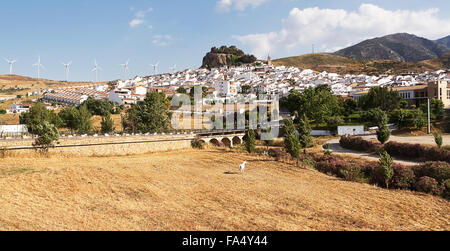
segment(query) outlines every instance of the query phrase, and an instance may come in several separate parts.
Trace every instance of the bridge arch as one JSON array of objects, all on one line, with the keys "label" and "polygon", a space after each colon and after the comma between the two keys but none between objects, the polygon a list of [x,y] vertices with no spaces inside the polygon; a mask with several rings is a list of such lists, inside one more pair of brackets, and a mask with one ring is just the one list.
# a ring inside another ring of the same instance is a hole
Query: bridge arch
[{"label": "bridge arch", "polygon": [[220,146],[220,141],[218,139],[214,138],[209,141],[210,143],[211,144],[215,146]]},{"label": "bridge arch", "polygon": [[233,147],[233,146],[232,142],[229,138],[225,137],[222,139],[222,143],[227,147]]},{"label": "bridge arch", "polygon": [[233,145],[240,145],[242,144],[242,140],[241,137],[237,136],[236,136],[234,137],[233,137],[232,141]]}]

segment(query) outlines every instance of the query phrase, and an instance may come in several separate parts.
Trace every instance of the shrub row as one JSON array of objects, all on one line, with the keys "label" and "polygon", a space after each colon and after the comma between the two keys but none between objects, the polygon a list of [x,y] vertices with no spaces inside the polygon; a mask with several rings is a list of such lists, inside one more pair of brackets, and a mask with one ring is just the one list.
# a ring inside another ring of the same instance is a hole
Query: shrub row
[{"label": "shrub row", "polygon": [[[384,145],[384,149],[389,155],[396,157],[407,159],[416,159],[422,161],[438,161],[450,163],[450,150],[418,144],[413,144],[394,142],[390,141]],[[383,145],[376,142],[365,140],[361,137],[347,136],[343,136],[340,140],[340,145],[344,148],[352,150],[364,152],[369,153],[374,153],[378,152],[383,149]]]},{"label": "shrub row", "polygon": [[361,137],[347,136],[342,136],[340,140],[340,145],[345,148],[347,149],[364,152],[370,153],[374,153],[380,151],[378,150],[382,148],[382,145],[378,143],[370,141],[365,140]]},{"label": "shrub row", "polygon": [[389,142],[385,145],[385,149],[390,155],[402,158],[413,159],[417,159],[425,161],[442,161],[450,163],[450,151],[445,149],[441,149],[437,147],[433,147],[417,144],[413,144],[393,142]]},{"label": "shrub row", "polygon": [[[428,162],[421,165],[412,167],[395,163],[393,164],[394,174],[389,183],[389,188],[418,191],[435,195],[440,195],[445,198],[450,199],[450,164],[443,162]],[[358,160],[346,160],[339,156],[323,155],[319,156],[317,155],[312,158],[315,164],[315,168],[319,171],[328,174],[350,181],[364,182],[377,185],[381,187],[386,187],[384,180],[379,173],[380,166],[379,162],[374,162]]]}]

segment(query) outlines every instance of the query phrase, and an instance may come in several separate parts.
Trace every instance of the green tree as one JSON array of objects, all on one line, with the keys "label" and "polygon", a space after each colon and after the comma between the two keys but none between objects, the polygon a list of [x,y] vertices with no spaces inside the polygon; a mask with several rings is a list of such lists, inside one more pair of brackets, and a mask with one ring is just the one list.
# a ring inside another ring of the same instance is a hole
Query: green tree
[{"label": "green tree", "polygon": [[59,133],[57,128],[52,124],[51,124],[47,121],[43,121],[42,123],[35,126],[34,131],[35,133],[38,137],[33,144],[34,147],[38,147],[38,151],[44,153],[48,152],[49,148],[54,147],[55,143],[59,138]]},{"label": "green tree", "polygon": [[422,130],[426,125],[427,127],[427,120],[426,116],[423,112],[422,110],[418,109],[411,111],[411,119],[413,126],[415,126],[418,130]]},{"label": "green tree", "polygon": [[312,142],[313,142],[311,135],[312,129],[310,125],[309,120],[306,116],[305,113],[302,118],[299,121],[297,128],[298,128],[299,136],[300,143],[302,148],[305,149],[312,146]]},{"label": "green tree", "polygon": [[77,120],[78,126],[78,133],[81,134],[87,134],[91,132],[92,130],[92,123],[91,119],[92,115],[88,109],[86,105],[81,105],[79,108],[79,112]]},{"label": "green tree", "polygon": [[[439,121],[443,119],[445,113],[444,106],[444,102],[439,99],[432,99],[430,102],[430,109],[431,115],[430,113],[431,120],[437,120]],[[421,108],[424,114],[428,114],[428,105],[426,104],[422,104],[420,108]]]},{"label": "green tree", "polygon": [[399,109],[398,109],[393,112],[392,111],[391,119],[400,129],[405,128],[415,127],[419,130],[426,126],[427,123],[425,115],[420,109],[411,110]]},{"label": "green tree", "polygon": [[317,125],[326,121],[329,117],[333,116],[340,115],[342,111],[342,107],[340,106],[337,98],[332,92],[330,87],[326,85],[322,85],[315,88],[308,88],[302,92],[295,91],[291,92],[287,99],[283,100],[283,105],[287,107],[292,114],[296,112],[300,115],[304,114],[310,119],[315,121]]},{"label": "green tree", "polygon": [[434,133],[433,134],[435,141],[435,142],[439,148],[442,148],[443,142],[443,140],[442,135],[436,132]]},{"label": "green tree", "polygon": [[181,87],[177,89],[177,93],[183,94],[187,94],[187,92],[185,88],[183,87]]},{"label": "green tree", "polygon": [[295,133],[296,129],[296,127],[294,123],[291,119],[286,119],[284,122],[285,126],[284,127],[284,142],[286,150],[293,158],[298,158],[300,154],[301,144],[299,138]]},{"label": "green tree", "polygon": [[348,116],[355,113],[356,112],[358,107],[358,103],[353,99],[352,98],[348,98],[343,101],[340,101],[343,108],[343,115]]},{"label": "green tree", "polygon": [[284,133],[285,135],[290,134],[294,134],[296,130],[296,127],[294,123],[291,119],[285,119],[284,122]]},{"label": "green tree", "polygon": [[396,124],[399,129],[407,128],[412,126],[411,114],[410,111],[403,109],[398,109],[394,111],[393,110],[391,117],[392,121]]},{"label": "green tree", "polygon": [[407,101],[405,100],[401,100],[400,103],[400,108],[403,109],[407,109],[409,105]]},{"label": "green tree", "polygon": [[63,122],[63,124],[66,128],[70,129],[72,133],[77,130],[78,130],[79,126],[79,111],[76,107],[72,106],[69,106],[60,111],[58,115],[59,115]]},{"label": "green tree", "polygon": [[165,94],[156,92],[149,92],[144,101],[140,102],[136,105],[129,109],[125,117],[125,128],[134,132],[138,131],[142,133],[148,133],[163,132],[167,130],[169,126],[168,120],[170,115],[168,109],[168,102],[166,98]]},{"label": "green tree", "polygon": [[255,151],[256,145],[256,140],[255,131],[251,129],[247,131],[246,132],[244,139],[245,147],[248,153],[252,153]]},{"label": "green tree", "polygon": [[376,131],[378,141],[382,144],[385,144],[389,139],[391,134],[388,128],[387,122],[388,124],[388,118],[386,113],[383,113],[380,119],[377,132]]},{"label": "green tree", "polygon": [[35,134],[36,127],[46,121],[52,124],[58,128],[62,126],[63,122],[59,116],[53,111],[49,111],[43,104],[39,103],[37,103],[30,108],[29,112],[20,114],[20,123],[23,124],[27,125],[28,129],[30,133]]},{"label": "green tree", "polygon": [[300,155],[301,146],[299,138],[295,133],[289,133],[285,135],[284,142],[285,143],[286,151],[294,158],[298,160],[298,159]]},{"label": "green tree", "polygon": [[105,116],[109,113],[110,114],[112,114],[116,112],[116,106],[113,102],[106,100],[99,100],[91,98],[90,98],[84,102],[83,105],[85,105],[89,111],[92,115]]},{"label": "green tree", "polygon": [[365,122],[368,126],[372,127],[373,126],[378,126],[379,122],[386,113],[379,108],[375,108],[367,111],[362,112],[361,116],[361,120]]},{"label": "green tree", "polygon": [[368,94],[362,96],[359,100],[359,106],[365,110],[373,109],[375,108],[379,108],[384,111],[392,111],[396,109],[400,108],[401,102],[403,100],[397,91],[392,90],[387,87],[375,87],[370,90]]},{"label": "green tree", "polygon": [[114,123],[113,119],[112,119],[110,114],[107,114],[106,116],[102,118],[101,125],[101,133],[105,134],[109,133],[114,132],[115,128],[114,127]]},{"label": "green tree", "polygon": [[384,181],[387,189],[388,187],[389,189],[389,182],[392,178],[394,174],[394,170],[392,166],[393,162],[393,160],[389,154],[385,151],[380,154],[380,166],[378,170],[378,174]]}]

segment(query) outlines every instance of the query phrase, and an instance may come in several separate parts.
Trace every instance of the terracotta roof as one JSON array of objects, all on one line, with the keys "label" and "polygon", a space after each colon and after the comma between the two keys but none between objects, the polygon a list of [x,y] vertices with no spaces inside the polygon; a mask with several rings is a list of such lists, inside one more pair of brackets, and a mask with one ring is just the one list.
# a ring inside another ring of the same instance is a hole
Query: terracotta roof
[{"label": "terracotta roof", "polygon": [[[418,85],[414,86],[402,87],[391,88],[389,89],[400,92],[403,91],[410,91],[423,90],[428,88],[428,86],[426,85]],[[369,93],[369,91],[364,91],[355,93],[357,95],[361,95]]]}]

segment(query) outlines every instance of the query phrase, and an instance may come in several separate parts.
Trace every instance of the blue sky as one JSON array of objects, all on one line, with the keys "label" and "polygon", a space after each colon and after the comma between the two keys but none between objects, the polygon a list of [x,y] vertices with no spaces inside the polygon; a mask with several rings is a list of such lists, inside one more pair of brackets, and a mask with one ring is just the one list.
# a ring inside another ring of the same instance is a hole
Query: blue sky
[{"label": "blue sky", "polygon": [[[450,35],[450,1],[444,0],[394,0],[365,1],[353,0],[342,1],[324,0],[186,0],[78,0],[74,1],[46,0],[35,1],[17,0],[2,3],[0,51],[0,56],[19,60],[14,66],[14,74],[36,76],[36,68],[32,66],[40,55],[45,68],[41,74],[42,78],[61,80],[65,77],[62,62],[73,61],[69,79],[91,81],[96,77],[91,71],[95,58],[103,69],[99,74],[102,81],[123,78],[123,71],[120,65],[130,58],[130,76],[153,74],[149,64],[160,61],[160,72],[168,72],[170,66],[176,64],[179,70],[187,68],[198,68],[204,55],[212,46],[229,45],[233,44],[261,57],[269,53],[275,58],[309,53],[313,43],[318,51],[332,51],[352,44],[364,39],[396,32],[411,32],[433,39]],[[9,70],[7,63],[2,60],[0,64],[0,74],[7,74]]]}]

